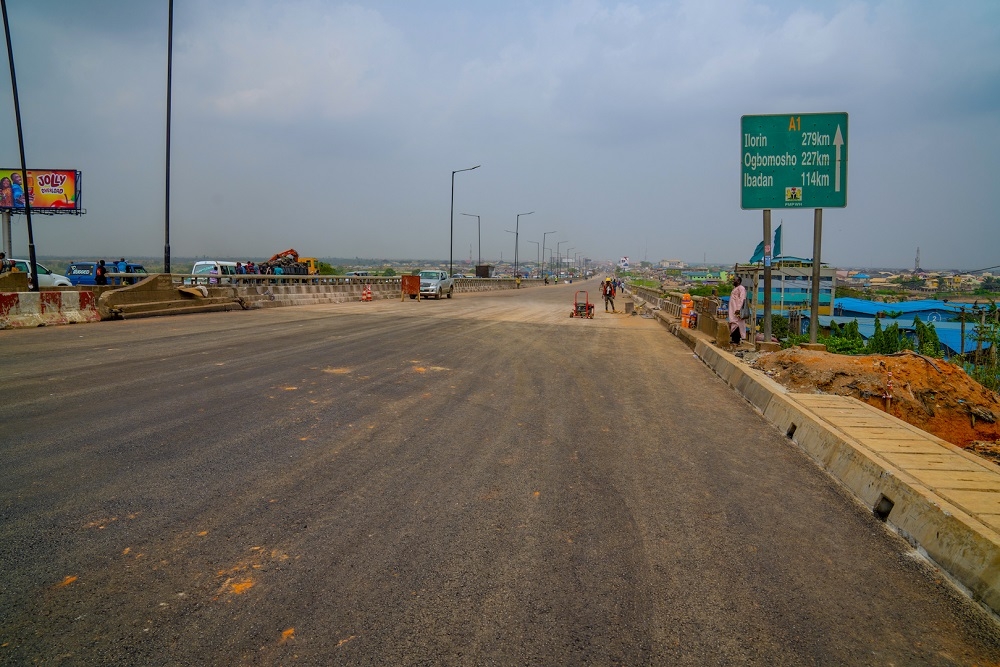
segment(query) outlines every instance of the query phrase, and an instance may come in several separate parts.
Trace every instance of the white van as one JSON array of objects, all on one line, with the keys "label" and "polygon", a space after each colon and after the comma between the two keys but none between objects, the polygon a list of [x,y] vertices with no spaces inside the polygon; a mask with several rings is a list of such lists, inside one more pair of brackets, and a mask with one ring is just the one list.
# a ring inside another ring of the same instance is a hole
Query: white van
[{"label": "white van", "polygon": [[211,285],[222,284],[231,284],[233,279],[224,277],[236,275],[236,263],[231,261],[207,260],[203,260],[194,262],[191,273],[194,276],[201,276],[190,279],[193,284],[207,284]]}]

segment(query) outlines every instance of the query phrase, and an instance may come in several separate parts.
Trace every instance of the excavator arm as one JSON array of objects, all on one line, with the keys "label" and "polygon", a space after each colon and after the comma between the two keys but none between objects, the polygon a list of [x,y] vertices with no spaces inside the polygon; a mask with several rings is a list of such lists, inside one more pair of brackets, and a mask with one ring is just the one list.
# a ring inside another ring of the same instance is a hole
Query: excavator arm
[{"label": "excavator arm", "polygon": [[297,262],[299,256],[296,250],[292,249],[289,249],[284,251],[277,253],[270,258],[267,262],[274,262],[283,257],[287,257],[291,258],[295,262]]}]

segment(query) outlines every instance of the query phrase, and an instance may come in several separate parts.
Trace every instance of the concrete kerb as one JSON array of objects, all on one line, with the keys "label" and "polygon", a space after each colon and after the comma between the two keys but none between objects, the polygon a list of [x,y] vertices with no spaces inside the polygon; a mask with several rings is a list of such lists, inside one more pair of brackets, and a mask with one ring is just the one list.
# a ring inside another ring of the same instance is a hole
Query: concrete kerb
[{"label": "concrete kerb", "polygon": [[[890,507],[883,519],[903,537],[938,565],[977,601],[996,614],[1000,614],[1000,534],[962,509],[943,499],[912,476],[894,466],[798,402],[781,386],[762,373],[743,364],[733,355],[709,342],[702,333],[674,327],[671,318],[657,310],[656,316],[687,344],[704,363],[745,398],[768,420],[841,484],[868,510],[874,513],[879,506]],[[853,398],[840,397],[855,407],[861,406],[883,417],[888,416]],[[933,439],[945,448],[953,450],[957,448],[920,431],[921,437]],[[913,431],[913,427],[891,417],[900,428]]]}]

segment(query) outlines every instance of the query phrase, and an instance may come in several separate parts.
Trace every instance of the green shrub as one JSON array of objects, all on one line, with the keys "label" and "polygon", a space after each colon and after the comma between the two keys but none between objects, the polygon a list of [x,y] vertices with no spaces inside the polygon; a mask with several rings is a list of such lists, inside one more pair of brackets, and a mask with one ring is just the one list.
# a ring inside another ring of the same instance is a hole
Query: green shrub
[{"label": "green shrub", "polygon": [[914,346],[915,351],[926,356],[937,357],[943,357],[943,350],[941,345],[933,323],[924,324],[920,319],[918,315],[914,317],[914,325],[916,333],[916,342]]}]

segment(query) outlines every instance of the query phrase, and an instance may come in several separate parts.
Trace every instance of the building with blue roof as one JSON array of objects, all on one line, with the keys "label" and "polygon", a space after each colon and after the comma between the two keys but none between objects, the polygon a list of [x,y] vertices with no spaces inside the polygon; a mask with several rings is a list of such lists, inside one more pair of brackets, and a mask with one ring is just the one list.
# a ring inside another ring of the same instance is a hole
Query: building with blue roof
[{"label": "building with blue roof", "polygon": [[838,318],[846,318],[846,322],[856,318],[873,318],[877,316],[885,318],[887,313],[900,313],[899,319],[908,319],[911,323],[914,316],[919,316],[922,321],[938,323],[958,319],[964,308],[967,313],[970,309],[967,304],[958,304],[937,300],[922,300],[893,303],[883,303],[854,298],[839,298],[834,301],[833,315]]},{"label": "building with blue roof", "polygon": [[[914,340],[916,335],[915,318],[919,318],[922,322],[933,324],[946,358],[976,350],[977,346],[975,331],[974,310],[967,304],[958,304],[935,300],[925,300],[894,303],[883,303],[851,298],[835,299],[833,316],[820,314],[818,322],[821,328],[829,330],[832,321],[841,326],[857,320],[860,335],[867,341],[874,333],[876,319],[880,319],[883,330],[895,323],[902,332]],[[808,331],[809,315],[808,310],[801,313],[803,331]],[[963,310],[966,314],[963,345],[963,325],[960,318]],[[986,350],[991,346],[985,341],[981,347]]]}]

